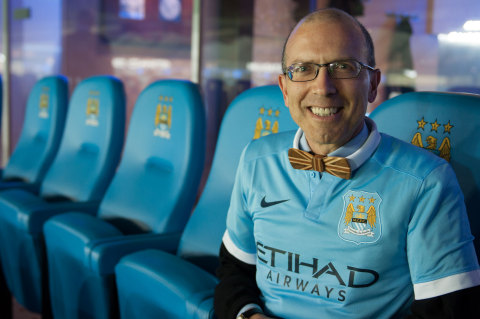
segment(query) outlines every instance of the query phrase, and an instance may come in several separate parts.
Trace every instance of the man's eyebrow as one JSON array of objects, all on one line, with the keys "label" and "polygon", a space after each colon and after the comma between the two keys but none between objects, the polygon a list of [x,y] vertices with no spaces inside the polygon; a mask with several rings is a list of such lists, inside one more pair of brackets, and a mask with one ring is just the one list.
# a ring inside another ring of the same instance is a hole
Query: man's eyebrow
[{"label": "man's eyebrow", "polygon": [[317,64],[317,63],[311,60],[307,60],[295,59],[297,60],[293,60],[290,64],[290,65],[300,63],[310,63]]},{"label": "man's eyebrow", "polygon": [[316,61],[315,61],[308,59],[304,60],[300,59],[296,59],[292,61],[289,65],[295,64],[298,63],[304,63],[323,64],[327,64],[340,61],[353,60],[358,60],[358,58],[352,57],[344,57],[340,58],[337,58],[323,63],[319,63]]}]

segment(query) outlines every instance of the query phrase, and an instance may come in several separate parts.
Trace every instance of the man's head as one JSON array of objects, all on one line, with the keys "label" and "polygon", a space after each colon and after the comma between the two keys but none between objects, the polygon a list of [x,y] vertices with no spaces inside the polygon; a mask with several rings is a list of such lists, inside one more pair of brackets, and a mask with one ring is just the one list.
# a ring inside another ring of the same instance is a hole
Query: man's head
[{"label": "man's head", "polygon": [[[373,67],[375,63],[372,40],[363,26],[354,18],[342,11],[335,9],[325,9],[311,13],[299,22],[290,34],[285,44],[282,60],[284,74],[279,76],[279,84],[282,90],[285,102],[295,122],[303,129],[310,146],[315,153],[326,154],[345,144],[361,131],[368,102],[373,102],[376,96],[378,84],[380,80],[380,72],[367,66]],[[302,74],[309,68],[314,71],[305,79]],[[338,61],[345,61],[349,63],[331,63]],[[355,68],[349,71],[348,67]],[[305,82],[295,82],[300,80]]]},{"label": "man's head", "polygon": [[[298,22],[296,26],[290,33],[285,41],[282,52],[282,71],[285,72],[287,67],[285,60],[285,53],[286,45],[291,35],[300,24],[313,21],[316,19],[326,19],[330,18],[334,20],[342,18],[345,13],[343,11],[335,9],[324,9],[326,10],[321,10],[311,13]],[[365,40],[366,56],[366,63],[374,68],[376,64],[375,60],[374,47],[373,41],[369,33],[364,26],[352,17],[354,21],[360,29],[362,33]]]}]

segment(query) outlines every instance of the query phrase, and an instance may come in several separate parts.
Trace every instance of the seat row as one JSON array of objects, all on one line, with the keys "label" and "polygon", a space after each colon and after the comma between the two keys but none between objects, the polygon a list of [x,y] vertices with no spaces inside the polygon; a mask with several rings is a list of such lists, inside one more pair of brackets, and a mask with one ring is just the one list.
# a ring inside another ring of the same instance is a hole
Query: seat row
[{"label": "seat row", "polygon": [[[19,303],[31,311],[58,318],[115,318],[120,316],[124,318],[208,318],[213,316],[213,289],[216,283],[214,272],[218,264],[217,257],[237,163],[244,146],[254,138],[296,127],[284,106],[280,90],[273,86],[252,89],[237,97],[228,110],[222,122],[211,170],[202,194],[192,214],[204,165],[205,149],[205,114],[198,86],[188,81],[162,80],[152,83],[139,96],[133,110],[124,145],[125,117],[125,96],[121,81],[109,76],[92,77],[78,84],[67,104],[67,84],[65,78],[56,76],[40,80],[32,90],[28,101],[22,134],[2,176],[0,198],[0,259],[8,288]],[[160,290],[162,276],[172,281],[163,288],[167,294]],[[156,280],[149,278],[154,272]]]},{"label": "seat row", "polygon": [[[80,83],[67,104],[66,81],[60,77],[50,77],[38,82],[29,99],[21,137],[4,172],[0,185],[0,259],[9,289],[17,300],[30,310],[48,315],[51,307],[54,318],[214,318],[213,293],[217,280],[214,273],[218,263],[218,253],[237,164],[243,147],[251,140],[265,135],[295,128],[278,87],[267,86],[250,89],[238,96],[229,107],[222,121],[211,169],[201,196],[195,206],[197,190],[203,167],[205,136],[205,116],[198,87],[187,81],[163,80],[153,83],[140,94],[131,117],[124,147],[125,102],[121,82],[111,77],[94,77]],[[463,191],[478,256],[480,245],[480,220],[477,199],[480,195],[480,150],[478,140],[480,136],[480,99],[478,95],[429,92],[416,92],[401,95],[385,102],[370,115],[376,122],[380,130],[433,152],[449,161],[456,173]],[[56,87],[65,91],[55,97]]]}]

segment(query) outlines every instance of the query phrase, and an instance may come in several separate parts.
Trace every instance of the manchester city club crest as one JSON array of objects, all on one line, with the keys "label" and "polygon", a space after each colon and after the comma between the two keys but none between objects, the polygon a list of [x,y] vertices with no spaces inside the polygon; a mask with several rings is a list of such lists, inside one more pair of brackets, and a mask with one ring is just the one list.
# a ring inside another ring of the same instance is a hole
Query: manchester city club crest
[{"label": "manchester city club crest", "polygon": [[86,114],[86,125],[93,126],[98,126],[99,124],[98,120],[99,112],[99,98],[89,97],[87,101]]},{"label": "manchester city club crest", "polygon": [[436,119],[432,122],[425,121],[423,116],[422,119],[417,121],[417,131],[414,135],[411,141],[412,144],[430,151],[450,162],[451,146],[450,135],[454,125],[449,121],[440,122]]},{"label": "manchester city club crest", "polygon": [[[164,104],[163,107],[161,103],[159,103],[156,108],[154,136],[157,136],[166,139],[170,139],[171,135],[170,131],[172,124],[172,105],[168,105]],[[160,96],[159,98],[160,102],[170,103],[173,101],[173,97],[166,97]]]},{"label": "manchester city club crest", "polygon": [[372,193],[361,191],[355,191],[349,190],[343,197],[344,205],[341,217],[338,226],[338,235],[344,240],[359,244],[375,243],[381,236],[382,232],[382,227],[380,210],[381,198],[377,193]]},{"label": "manchester city club crest", "polygon": [[277,133],[279,129],[278,118],[280,113],[280,109],[266,108],[262,106],[259,111],[259,117],[256,122],[254,135],[253,139],[257,139],[264,136]]},{"label": "manchester city club crest", "polygon": [[42,93],[40,96],[39,108],[39,112],[38,116],[41,118],[47,119],[49,116],[49,97],[48,93]]}]

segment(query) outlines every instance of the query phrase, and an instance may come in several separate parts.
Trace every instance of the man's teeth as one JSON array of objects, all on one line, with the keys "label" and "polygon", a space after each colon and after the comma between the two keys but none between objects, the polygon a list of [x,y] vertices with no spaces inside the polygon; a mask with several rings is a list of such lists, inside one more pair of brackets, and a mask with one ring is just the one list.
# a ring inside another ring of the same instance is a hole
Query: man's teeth
[{"label": "man's teeth", "polygon": [[339,108],[335,107],[326,108],[318,107],[311,107],[311,110],[315,115],[320,116],[329,116],[334,114],[338,112]]}]

